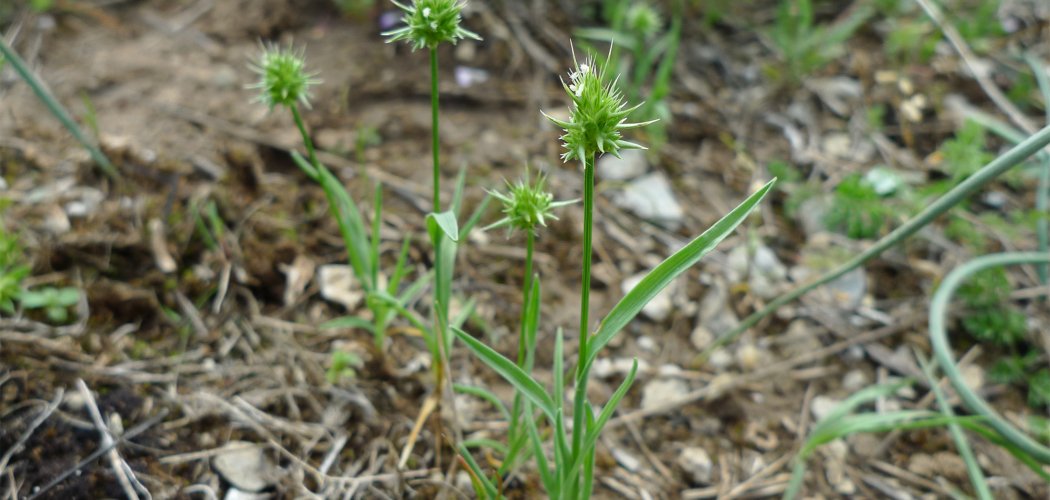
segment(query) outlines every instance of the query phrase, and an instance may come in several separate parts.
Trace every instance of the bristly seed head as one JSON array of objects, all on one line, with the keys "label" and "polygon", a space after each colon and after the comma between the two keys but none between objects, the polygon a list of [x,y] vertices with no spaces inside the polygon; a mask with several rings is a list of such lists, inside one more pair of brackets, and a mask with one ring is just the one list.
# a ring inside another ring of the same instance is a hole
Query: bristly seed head
[{"label": "bristly seed head", "polygon": [[507,227],[509,233],[515,229],[534,233],[541,226],[546,228],[546,220],[558,220],[553,213],[553,209],[574,203],[579,200],[553,201],[553,195],[545,189],[546,179],[543,174],[538,175],[535,182],[531,182],[528,170],[526,176],[515,183],[506,180],[507,193],[501,193],[497,191],[488,192],[502,203],[504,218],[486,227],[485,230],[502,227]]},{"label": "bristly seed head", "polygon": [[480,36],[461,27],[461,11],[465,5],[461,0],[416,0],[410,5],[405,5],[395,0],[391,1],[405,12],[401,21],[406,25],[402,28],[382,33],[388,38],[387,43],[404,40],[411,44],[414,50],[422,48],[436,48],[439,43],[446,42],[456,44],[458,40],[465,38],[481,40]]},{"label": "bristly seed head", "polygon": [[663,24],[663,20],[658,12],[648,3],[641,2],[633,5],[629,8],[626,14],[626,24],[631,31],[647,39],[656,34]]},{"label": "bristly seed head", "polygon": [[316,73],[308,73],[305,69],[305,57],[303,49],[297,51],[293,48],[283,49],[276,45],[268,44],[262,46],[262,52],[258,59],[252,62],[250,66],[259,76],[259,81],[247,87],[260,90],[257,101],[267,104],[271,109],[278,105],[290,107],[299,101],[309,109],[310,87],[321,82],[315,78]]},{"label": "bristly seed head", "polygon": [[606,82],[604,63],[598,64],[592,58],[582,63],[577,62],[574,55],[575,68],[569,72],[569,82],[562,84],[572,101],[569,121],[560,120],[543,113],[551,121],[565,130],[565,134],[560,137],[566,150],[561,156],[563,161],[580,160],[599,154],[609,153],[619,157],[619,151],[626,149],[646,149],[642,146],[622,139],[621,130],[647,125],[655,122],[630,123],[626,121],[627,116],[642,104],[627,108],[621,93],[616,88],[616,82]]}]

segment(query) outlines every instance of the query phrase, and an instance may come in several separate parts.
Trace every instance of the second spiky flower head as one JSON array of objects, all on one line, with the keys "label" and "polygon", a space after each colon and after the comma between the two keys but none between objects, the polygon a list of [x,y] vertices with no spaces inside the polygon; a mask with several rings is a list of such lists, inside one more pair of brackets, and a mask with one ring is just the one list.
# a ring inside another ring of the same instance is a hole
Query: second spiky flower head
[{"label": "second spiky flower head", "polygon": [[411,44],[414,50],[425,48],[435,49],[439,43],[446,42],[454,44],[459,40],[465,38],[481,40],[480,36],[475,33],[461,27],[461,11],[465,5],[461,0],[416,0],[410,5],[403,4],[395,0],[391,1],[405,12],[401,20],[406,26],[382,34],[388,37],[388,43],[404,40]]},{"label": "second spiky flower head", "polygon": [[553,213],[554,209],[574,203],[579,200],[554,201],[551,193],[546,190],[546,177],[540,173],[533,183],[527,171],[526,176],[515,183],[506,180],[507,193],[501,193],[497,191],[489,191],[491,195],[502,203],[504,218],[490,225],[486,229],[508,227],[508,232],[516,229],[528,232],[534,232],[541,226],[546,227],[546,220],[558,220]]},{"label": "second spiky flower head", "polygon": [[252,62],[251,67],[259,76],[259,81],[248,87],[260,90],[260,95],[257,100],[266,104],[272,109],[276,106],[292,106],[298,102],[309,108],[310,87],[321,82],[316,77],[317,73],[308,73],[305,68],[305,56],[302,50],[296,50],[292,48],[283,49],[276,45],[265,44],[258,59]]},{"label": "second spiky flower head", "polygon": [[621,150],[628,149],[646,149],[642,146],[622,139],[622,130],[651,124],[655,121],[632,123],[626,121],[628,115],[639,107],[641,103],[628,108],[620,91],[616,89],[616,81],[606,82],[605,64],[598,65],[592,57],[583,63],[577,62],[574,55],[575,69],[570,71],[568,83],[561,81],[572,102],[569,121],[565,121],[543,114],[551,121],[566,131],[561,137],[566,150],[562,155],[563,161],[578,160],[588,160],[598,153],[610,153],[618,157]]}]

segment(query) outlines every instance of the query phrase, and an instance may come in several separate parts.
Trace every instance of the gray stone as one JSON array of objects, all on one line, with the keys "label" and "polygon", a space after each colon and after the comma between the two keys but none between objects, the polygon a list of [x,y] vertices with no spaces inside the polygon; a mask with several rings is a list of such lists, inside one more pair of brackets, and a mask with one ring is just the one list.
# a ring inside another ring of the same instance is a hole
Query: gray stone
[{"label": "gray stone", "polygon": [[329,264],[318,267],[317,272],[317,277],[322,297],[326,300],[343,305],[349,311],[354,310],[363,298],[363,292],[354,289],[354,275],[351,267],[344,264]]},{"label": "gray stone", "polygon": [[788,270],[779,260],[771,249],[765,245],[749,250],[746,246],[740,245],[731,250],[727,258],[728,277],[733,283],[738,283],[747,278],[750,291],[760,297],[770,299],[779,295],[787,279]]},{"label": "gray stone", "polygon": [[811,413],[815,421],[819,422],[826,418],[841,402],[839,400],[823,395],[818,395],[811,400],[810,409]]},{"label": "gray stone", "polygon": [[863,388],[868,385],[868,377],[861,369],[855,369],[848,372],[844,377],[842,383],[843,390],[844,389],[851,392],[855,392]]},{"label": "gray stone", "polygon": [[608,154],[601,157],[597,163],[597,174],[601,180],[625,181],[643,175],[647,170],[649,165],[645,150],[625,150],[620,152],[621,158],[616,157]]},{"label": "gray stone", "polygon": [[823,299],[828,303],[844,310],[854,310],[861,305],[867,290],[867,282],[866,273],[863,267],[859,267],[820,287],[820,291],[815,295]]},{"label": "gray stone", "polygon": [[248,492],[259,492],[275,484],[277,470],[265,453],[262,447],[254,443],[239,441],[231,441],[225,445],[213,459],[212,464],[216,472],[225,480],[236,488]]},{"label": "gray stone", "polygon": [[677,462],[679,466],[691,481],[696,484],[706,485],[712,483],[713,463],[708,453],[704,448],[696,446],[691,446],[682,449],[678,457]]},{"label": "gray stone", "polygon": [[655,172],[634,180],[618,195],[613,198],[614,202],[621,207],[633,213],[639,217],[671,230],[677,229],[684,220],[684,211],[675,196],[668,179],[662,172]]},{"label": "gray stone", "polygon": [[646,384],[643,390],[641,405],[642,410],[655,409],[669,402],[680,398],[687,393],[689,389],[686,382],[677,378],[666,378],[662,379],[655,379]]}]

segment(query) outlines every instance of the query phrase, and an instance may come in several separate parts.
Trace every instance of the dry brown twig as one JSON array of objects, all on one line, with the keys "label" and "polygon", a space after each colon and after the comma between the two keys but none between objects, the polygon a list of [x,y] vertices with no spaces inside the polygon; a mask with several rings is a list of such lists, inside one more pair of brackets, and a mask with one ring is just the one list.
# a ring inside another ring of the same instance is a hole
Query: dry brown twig
[{"label": "dry brown twig", "polygon": [[938,7],[928,0],[914,0],[924,10],[934,23],[945,35],[981,88],[999,109],[1004,113],[1020,128],[1029,134],[1035,133],[1038,129],[1003,93],[988,76],[987,72],[980,69],[976,62],[977,58],[961,35],[952,24],[947,21]]},{"label": "dry brown twig", "polygon": [[147,500],[152,498],[148,490],[139,482],[130,466],[121,457],[116,447],[116,442],[110,429],[105,422],[103,418],[91,391],[82,379],[77,379],[76,383],[78,391],[84,400],[87,411],[100,436],[100,448],[109,448],[107,455],[114,473],[127,498],[138,500],[140,492]]},{"label": "dry brown twig", "polygon": [[38,427],[56,410],[63,400],[64,394],[64,390],[60,387],[56,392],[56,394],[52,401],[44,405],[43,409],[31,423],[19,438],[15,442],[0,458],[0,475],[3,475],[10,460],[15,454],[19,452]]}]

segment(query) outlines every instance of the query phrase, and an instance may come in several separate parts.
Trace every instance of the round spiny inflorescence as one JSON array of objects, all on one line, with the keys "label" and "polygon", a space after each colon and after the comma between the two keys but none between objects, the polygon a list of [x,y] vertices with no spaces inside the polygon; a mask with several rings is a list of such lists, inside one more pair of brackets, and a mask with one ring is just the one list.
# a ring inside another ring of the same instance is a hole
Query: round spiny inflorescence
[{"label": "round spiny inflorescence", "polygon": [[572,101],[569,120],[565,121],[543,114],[551,121],[565,130],[565,134],[560,137],[566,150],[562,155],[563,161],[592,159],[595,154],[609,153],[619,157],[619,151],[625,149],[646,149],[642,146],[622,139],[622,130],[647,125],[654,122],[630,123],[626,121],[627,116],[642,104],[627,108],[621,93],[616,88],[616,82],[606,82],[604,65],[598,68],[592,58],[584,63],[576,62],[575,69],[570,71],[568,84],[563,79],[563,85]]},{"label": "round spiny inflorescence", "polygon": [[516,229],[529,232],[534,232],[540,227],[546,227],[546,220],[558,220],[553,213],[553,209],[574,203],[578,200],[554,201],[551,193],[546,190],[546,178],[541,173],[534,182],[530,181],[528,172],[525,178],[513,183],[506,181],[507,193],[501,193],[497,191],[488,192],[502,203],[504,218],[490,225],[486,229],[507,227],[509,232]]},{"label": "round spiny inflorescence", "polygon": [[307,72],[305,68],[305,56],[302,50],[297,51],[292,48],[283,49],[275,45],[263,45],[261,54],[257,60],[252,62],[251,67],[259,76],[259,81],[247,87],[260,90],[260,95],[257,100],[268,105],[271,109],[278,105],[290,107],[298,102],[309,108],[310,87],[321,82],[315,78],[316,74]]},{"label": "round spiny inflorescence", "polygon": [[647,3],[641,2],[631,5],[626,14],[626,24],[631,32],[642,35],[643,38],[648,38],[655,34],[662,27],[663,21],[658,11]]},{"label": "round spiny inflorescence", "polygon": [[404,40],[411,44],[414,50],[422,48],[436,48],[439,43],[446,42],[454,44],[459,40],[465,38],[481,40],[480,36],[461,27],[461,11],[465,5],[461,0],[416,0],[409,6],[396,1],[391,1],[405,12],[401,20],[406,26],[382,34],[388,37],[387,43]]}]

